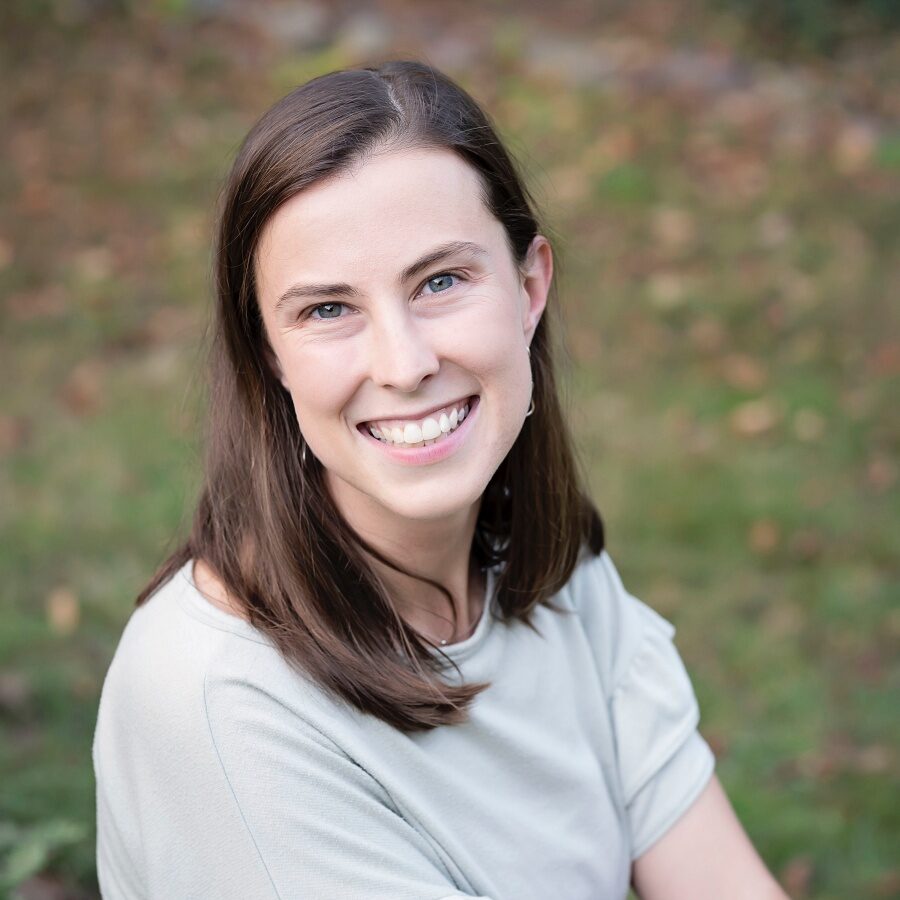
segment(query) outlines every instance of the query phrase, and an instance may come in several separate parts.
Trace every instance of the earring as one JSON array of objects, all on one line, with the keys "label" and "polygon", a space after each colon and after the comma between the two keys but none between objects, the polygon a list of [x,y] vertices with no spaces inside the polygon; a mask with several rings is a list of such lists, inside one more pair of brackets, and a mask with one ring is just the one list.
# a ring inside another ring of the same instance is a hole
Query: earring
[{"label": "earring", "polygon": [[[526,417],[530,416],[534,412],[535,406],[534,407],[533,391],[532,396],[529,408],[526,414]],[[530,343],[526,348],[530,359]]]},{"label": "earring", "polygon": [[301,452],[301,466],[305,467],[306,463],[307,451],[307,445],[304,440]]}]

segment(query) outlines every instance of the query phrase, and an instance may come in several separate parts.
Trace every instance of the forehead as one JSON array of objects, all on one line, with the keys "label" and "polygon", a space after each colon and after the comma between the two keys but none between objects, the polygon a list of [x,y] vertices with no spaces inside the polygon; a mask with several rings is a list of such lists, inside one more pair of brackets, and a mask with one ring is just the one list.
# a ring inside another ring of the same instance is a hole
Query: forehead
[{"label": "forehead", "polygon": [[284,203],[270,218],[263,230],[255,259],[262,287],[274,289],[286,278],[300,274],[314,278],[365,281],[367,275],[383,273],[393,276],[412,260],[446,240],[474,241],[486,247],[493,257],[503,247],[503,229],[484,204],[476,170],[450,150],[395,150],[368,159],[350,171],[311,186]]}]

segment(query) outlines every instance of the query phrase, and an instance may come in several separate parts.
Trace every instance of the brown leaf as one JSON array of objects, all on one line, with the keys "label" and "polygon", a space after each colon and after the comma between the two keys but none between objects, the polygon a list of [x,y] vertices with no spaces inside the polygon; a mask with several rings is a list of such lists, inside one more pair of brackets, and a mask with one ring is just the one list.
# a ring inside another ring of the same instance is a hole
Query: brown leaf
[{"label": "brown leaf", "polygon": [[696,320],[691,324],[688,334],[694,347],[706,353],[713,353],[720,350],[724,344],[726,335],[723,327],[718,320],[708,316]]},{"label": "brown leaf", "polygon": [[748,542],[752,550],[759,554],[767,554],[773,551],[781,541],[781,529],[776,521],[768,519],[761,519],[754,522],[751,526],[748,537]]},{"label": "brown leaf", "polygon": [[102,363],[98,360],[87,360],[75,366],[61,391],[61,399],[68,409],[77,415],[87,415],[95,412],[101,407],[103,399],[103,377],[105,369]]},{"label": "brown leaf", "polygon": [[743,437],[755,437],[767,433],[776,425],[781,417],[770,399],[762,398],[740,404],[732,413],[730,417],[730,424],[734,432]]},{"label": "brown leaf", "polygon": [[756,391],[762,388],[767,380],[767,374],[762,362],[746,354],[738,353],[731,353],[722,360],[722,373],[727,382],[732,386],[741,390]]},{"label": "brown leaf", "polygon": [[782,868],[780,880],[786,892],[795,900],[809,896],[809,890],[814,872],[813,860],[808,856],[802,855],[793,858]]},{"label": "brown leaf", "polygon": [[893,486],[897,477],[897,466],[890,457],[883,455],[876,455],[868,461],[866,472],[866,478],[870,486],[878,493],[882,493]]},{"label": "brown leaf", "polygon": [[835,167],[840,174],[850,175],[858,173],[867,168],[871,163],[878,141],[878,135],[872,127],[863,123],[852,123],[847,125],[838,133],[833,148],[832,157]]},{"label": "brown leaf", "polygon": [[651,223],[653,235],[663,248],[672,251],[682,251],[692,244],[696,237],[696,224],[693,215],[686,210],[670,207],[659,207],[653,213]]},{"label": "brown leaf", "polygon": [[0,415],[0,454],[5,455],[12,453],[22,448],[26,443],[31,433],[31,422],[22,416],[10,416]]},{"label": "brown leaf", "polygon": [[114,259],[112,253],[106,246],[96,246],[79,251],[74,260],[75,271],[84,282],[97,283],[106,280],[113,273]]},{"label": "brown leaf", "polygon": [[790,541],[790,549],[792,554],[796,557],[803,560],[810,560],[819,556],[824,548],[824,541],[820,533],[814,529],[808,528],[799,530],[792,535]]},{"label": "brown leaf", "polygon": [[900,869],[893,869],[879,875],[874,887],[876,897],[895,898],[900,895]]},{"label": "brown leaf", "polygon": [[17,292],[8,296],[5,302],[10,315],[20,321],[30,321],[35,319],[57,317],[63,315],[67,310],[70,300],[68,293],[61,285],[51,284],[27,291]]},{"label": "brown leaf", "polygon": [[21,672],[9,670],[0,672],[0,711],[19,712],[27,706],[31,697],[31,686],[25,675]]},{"label": "brown leaf", "polygon": [[46,617],[51,630],[60,635],[69,635],[77,629],[80,619],[80,603],[74,592],[69,587],[61,586],[51,591],[46,600]]},{"label": "brown leaf", "polygon": [[774,249],[783,245],[793,235],[793,226],[784,213],[777,210],[770,210],[763,215],[757,224],[757,232],[759,240],[762,246],[768,249]]},{"label": "brown leaf", "polygon": [[648,286],[651,302],[654,307],[661,310],[668,310],[678,307],[684,302],[686,291],[685,279],[680,274],[672,272],[661,272],[651,277]]},{"label": "brown leaf", "polygon": [[877,377],[887,377],[900,374],[900,340],[892,339],[879,344],[868,361],[867,368],[870,374]]}]

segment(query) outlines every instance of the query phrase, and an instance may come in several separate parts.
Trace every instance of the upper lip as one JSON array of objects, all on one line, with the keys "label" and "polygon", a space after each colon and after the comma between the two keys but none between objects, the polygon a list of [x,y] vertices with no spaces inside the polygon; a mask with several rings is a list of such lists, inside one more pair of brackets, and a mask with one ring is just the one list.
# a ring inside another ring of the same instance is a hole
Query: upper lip
[{"label": "upper lip", "polygon": [[372,423],[380,421],[397,419],[413,421],[423,419],[435,412],[450,406],[455,407],[459,407],[465,404],[473,394],[467,394],[458,399],[438,404],[420,412],[385,415],[374,417],[364,420],[360,424]]}]

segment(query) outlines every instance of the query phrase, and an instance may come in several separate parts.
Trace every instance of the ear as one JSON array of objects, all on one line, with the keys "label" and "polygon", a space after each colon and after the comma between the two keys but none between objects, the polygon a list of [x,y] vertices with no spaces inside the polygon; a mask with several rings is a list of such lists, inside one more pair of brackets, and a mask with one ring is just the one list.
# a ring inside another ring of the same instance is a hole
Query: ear
[{"label": "ear", "polygon": [[553,273],[553,259],[551,245],[545,236],[537,234],[532,241],[527,254],[525,264],[525,271],[521,278],[521,294],[523,302],[523,330],[526,341],[530,344],[535,330],[545,308]]}]

